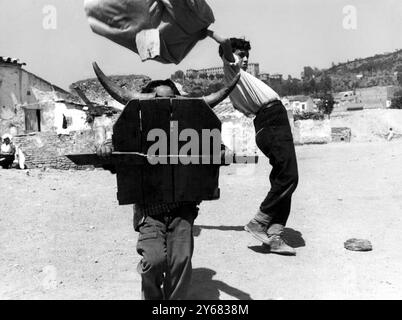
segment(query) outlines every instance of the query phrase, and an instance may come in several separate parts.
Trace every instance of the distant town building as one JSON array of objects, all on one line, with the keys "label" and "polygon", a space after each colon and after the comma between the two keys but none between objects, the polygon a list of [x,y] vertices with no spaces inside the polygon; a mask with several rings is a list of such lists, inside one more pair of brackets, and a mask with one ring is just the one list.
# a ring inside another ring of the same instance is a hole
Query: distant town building
[{"label": "distant town building", "polygon": [[190,77],[197,78],[199,73],[198,70],[192,69],[188,69],[186,72],[185,76],[187,77],[185,78],[192,78]]},{"label": "distant town building", "polygon": [[368,109],[380,109],[389,108],[391,105],[391,101],[395,94],[400,88],[396,86],[374,86],[376,87],[360,88],[356,89],[353,91],[349,91],[341,92],[334,94],[335,106],[334,112],[350,111]]},{"label": "distant town building", "polygon": [[270,83],[282,83],[283,79],[283,75],[281,74],[274,74],[263,73],[259,74],[259,79],[265,82]]},{"label": "distant town building", "polygon": [[256,77],[258,77],[260,73],[260,68],[259,63],[249,63],[247,71],[249,73]]},{"label": "distant town building", "polygon": [[17,59],[0,56],[0,134],[11,132],[15,132],[19,134],[34,132],[51,131],[55,132],[69,128],[74,130],[88,127],[86,120],[86,113],[82,110],[84,106],[75,103],[70,93],[32,73],[29,72],[21,67],[27,64],[21,62]]},{"label": "distant town building", "polygon": [[260,73],[259,78],[260,80],[265,81],[269,81],[270,77],[270,74],[266,73]]},{"label": "distant town building", "polygon": [[294,114],[300,114],[304,113],[315,112],[318,110],[316,102],[311,98],[312,97],[302,95],[298,95],[296,96],[289,96],[282,98],[282,102],[287,110],[291,110]]},{"label": "distant town building", "polygon": [[[214,76],[219,75],[223,75],[224,73],[223,67],[211,67],[213,68],[197,69],[190,69],[186,70],[186,77],[188,78],[192,77],[196,78],[201,74],[206,74],[207,76],[214,75]],[[247,71],[248,72],[254,76],[258,78],[260,71],[259,63],[249,63]]]}]

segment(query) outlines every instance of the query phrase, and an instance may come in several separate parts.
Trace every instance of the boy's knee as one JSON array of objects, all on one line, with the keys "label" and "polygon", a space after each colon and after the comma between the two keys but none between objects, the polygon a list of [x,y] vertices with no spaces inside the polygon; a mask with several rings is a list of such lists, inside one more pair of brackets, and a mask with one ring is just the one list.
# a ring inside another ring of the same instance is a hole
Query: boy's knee
[{"label": "boy's knee", "polygon": [[291,180],[294,187],[295,190],[297,186],[299,181],[299,176],[297,172],[293,173],[291,176]]},{"label": "boy's knee", "polygon": [[154,252],[154,254],[152,254],[144,255],[138,266],[138,272],[142,274],[150,272],[153,273],[163,273],[166,265],[166,258],[163,252],[158,253]]},{"label": "boy's knee", "polygon": [[166,264],[166,253],[164,245],[164,239],[158,235],[158,232],[154,230],[154,228],[143,226],[141,229],[142,232],[139,236],[137,244],[137,252],[143,257],[139,265],[139,272],[144,273],[149,271],[154,272],[159,272],[159,270],[163,271]]}]

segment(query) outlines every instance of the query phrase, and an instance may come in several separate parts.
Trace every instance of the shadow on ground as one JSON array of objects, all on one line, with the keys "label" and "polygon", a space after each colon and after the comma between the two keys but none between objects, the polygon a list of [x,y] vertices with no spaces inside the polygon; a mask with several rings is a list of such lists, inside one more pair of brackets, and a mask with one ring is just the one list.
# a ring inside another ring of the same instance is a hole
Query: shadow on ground
[{"label": "shadow on ground", "polygon": [[287,244],[292,247],[294,248],[298,248],[303,247],[306,245],[305,241],[302,236],[302,233],[299,231],[289,228],[285,228],[284,230],[283,237]]},{"label": "shadow on ground", "polygon": [[[293,229],[289,228],[285,228],[282,236],[287,244],[291,247],[294,248],[298,248],[303,247],[306,245],[305,241],[302,236],[302,233]],[[267,254],[271,253],[270,252],[269,247],[264,245],[261,245],[257,246],[249,246],[249,249],[258,253]]]},{"label": "shadow on ground", "polygon": [[252,300],[249,294],[231,286],[219,280],[214,280],[213,278],[217,273],[213,270],[205,268],[197,268],[193,270],[192,282],[191,287],[189,291],[188,298],[190,300],[220,300],[220,292],[223,292],[228,295],[236,299],[241,300]]},{"label": "shadow on ground", "polygon": [[244,226],[211,226],[199,225],[195,225],[193,228],[193,233],[195,237],[196,237],[200,236],[202,229],[209,230],[231,231],[244,231]]},{"label": "shadow on ground", "polygon": [[[287,244],[293,248],[297,248],[304,247],[306,243],[302,236],[302,232],[295,230],[291,228],[285,228],[283,233],[283,237]],[[196,237],[200,236],[202,230],[210,230],[231,231],[245,231],[243,226],[211,226],[199,225],[195,225],[193,229],[194,236]]]}]

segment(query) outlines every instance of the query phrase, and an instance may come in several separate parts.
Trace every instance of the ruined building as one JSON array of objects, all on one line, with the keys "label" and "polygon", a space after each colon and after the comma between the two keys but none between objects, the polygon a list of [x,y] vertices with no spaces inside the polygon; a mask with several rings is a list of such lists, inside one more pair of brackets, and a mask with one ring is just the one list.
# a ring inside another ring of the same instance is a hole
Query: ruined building
[{"label": "ruined building", "polygon": [[57,86],[28,71],[23,68],[26,64],[21,62],[17,59],[0,56],[0,134],[7,133],[11,133],[17,135],[34,132],[59,132],[68,128],[71,130],[83,130],[87,128],[86,119],[86,114],[83,110],[84,105],[80,104],[80,100],[73,96],[68,92]]}]

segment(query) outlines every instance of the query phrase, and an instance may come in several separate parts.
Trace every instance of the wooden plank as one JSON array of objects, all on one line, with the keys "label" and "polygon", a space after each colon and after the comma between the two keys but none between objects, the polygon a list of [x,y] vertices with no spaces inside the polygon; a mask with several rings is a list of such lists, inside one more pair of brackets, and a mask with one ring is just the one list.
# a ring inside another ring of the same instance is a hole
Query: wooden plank
[{"label": "wooden plank", "polygon": [[[189,201],[212,200],[219,198],[219,165],[193,164],[189,165],[178,164],[174,166],[174,197],[176,201]],[[221,132],[221,123],[206,103],[202,100],[192,100],[191,102],[179,99],[174,99],[172,107],[172,121],[178,121],[178,132],[190,128],[196,131],[199,138],[199,144],[198,155],[202,155],[208,157],[212,155],[212,141],[211,148],[207,154],[203,153],[202,146],[202,129],[208,129],[210,130],[217,129]],[[179,151],[191,138],[186,141],[179,142]],[[220,149],[220,141],[216,141],[219,143],[219,151]]]},{"label": "wooden plank", "polygon": [[[153,99],[141,101],[142,135],[142,153],[147,154],[150,147],[155,144],[155,141],[148,141],[148,135],[151,130],[157,129],[164,133],[167,139],[167,150],[161,150],[155,155],[162,156],[166,156],[169,154],[170,140],[170,130],[171,104],[170,99]],[[155,165],[147,164],[142,167],[142,175],[143,203],[163,203],[174,202],[173,169],[170,165]]]},{"label": "wooden plank", "polygon": [[144,194],[142,186],[142,172],[141,167],[137,166],[132,166],[127,165],[123,166],[116,166],[117,178],[117,198],[119,202],[119,205],[128,205],[136,203],[143,203],[144,199]]},{"label": "wooden plank", "polygon": [[113,142],[114,150],[117,151],[123,152],[127,151],[132,152],[141,152],[141,143],[142,137],[141,133],[140,104],[138,100],[133,100],[126,106],[116,122],[113,128]]},{"label": "wooden plank", "polygon": [[98,167],[105,165],[109,165],[122,166],[126,165],[130,166],[137,165],[143,165],[148,163],[147,156],[140,153],[133,152],[127,153],[113,152],[110,158],[106,158],[100,157],[95,154],[69,154],[65,156],[71,160],[71,161],[77,165],[81,166],[88,165],[92,165]]},{"label": "wooden plank", "polygon": [[[98,157],[96,153],[86,154],[70,154],[64,155],[77,165],[83,166],[86,165],[100,166],[105,165],[127,165],[132,166],[150,164],[160,160],[163,163],[181,163],[182,161],[202,163],[208,159],[210,159],[212,164],[212,159],[210,155],[197,155],[193,156],[189,155],[165,155],[153,156],[144,154],[137,152],[113,152],[110,158]],[[226,159],[226,164],[237,163],[258,163],[258,156],[238,155],[231,155],[231,157],[225,159],[222,154],[221,162],[223,166]]]},{"label": "wooden plank", "polygon": [[[113,127],[113,144],[115,152],[141,152],[142,132],[141,134],[140,102],[137,100],[133,100],[126,106]],[[142,180],[143,178],[140,167],[122,163],[116,166],[117,182],[118,189],[117,196],[120,205],[123,205],[143,202],[144,196],[142,185]]]}]

